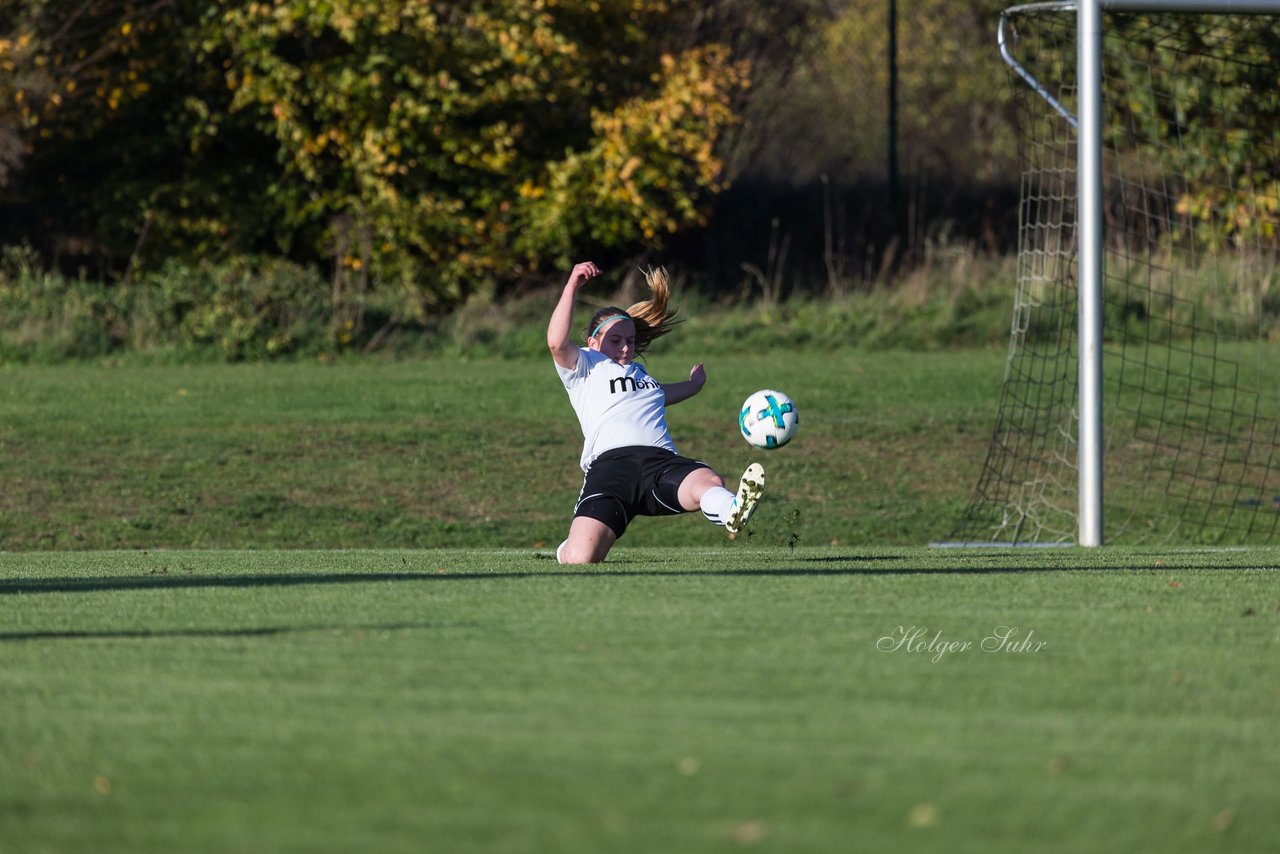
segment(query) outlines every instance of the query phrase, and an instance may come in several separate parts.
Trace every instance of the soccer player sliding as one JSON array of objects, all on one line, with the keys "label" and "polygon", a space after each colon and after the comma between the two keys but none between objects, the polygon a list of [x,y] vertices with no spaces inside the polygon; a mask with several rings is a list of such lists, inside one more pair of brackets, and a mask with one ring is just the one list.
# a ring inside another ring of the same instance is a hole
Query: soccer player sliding
[{"label": "soccer player sliding", "polygon": [[592,262],[575,264],[549,321],[546,342],[583,431],[584,443],[580,461],[585,477],[567,538],[555,550],[562,565],[602,562],[634,517],[674,515],[701,509],[706,518],[735,536],[744,528],[764,493],[764,469],[753,462],[742,475],[736,495],[725,488],[724,479],[706,463],[679,455],[666,423],[666,408],[700,392],[707,379],[702,363],[692,367],[688,380],[664,384],[654,380],[636,360],[654,340],[673,330],[676,311],[668,308],[670,282],[664,269],[645,272],[651,298],[625,309],[610,306],[594,313],[585,331],[586,347],[578,346],[570,337],[576,292],[602,271]]}]

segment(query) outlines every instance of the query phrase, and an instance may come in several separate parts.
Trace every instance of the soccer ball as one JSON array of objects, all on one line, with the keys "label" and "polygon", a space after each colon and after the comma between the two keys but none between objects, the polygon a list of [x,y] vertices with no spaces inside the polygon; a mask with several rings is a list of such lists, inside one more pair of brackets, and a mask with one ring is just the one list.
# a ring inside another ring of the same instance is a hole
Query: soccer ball
[{"label": "soccer ball", "polygon": [[781,447],[789,442],[794,435],[798,424],[798,410],[791,398],[782,392],[766,389],[755,392],[747,398],[740,409],[739,424],[743,436],[750,445],[769,450]]}]

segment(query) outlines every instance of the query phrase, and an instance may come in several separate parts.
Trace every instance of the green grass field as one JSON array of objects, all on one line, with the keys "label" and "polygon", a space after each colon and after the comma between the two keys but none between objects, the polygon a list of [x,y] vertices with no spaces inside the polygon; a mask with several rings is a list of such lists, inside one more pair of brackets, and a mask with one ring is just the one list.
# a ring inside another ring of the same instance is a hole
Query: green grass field
[{"label": "green grass field", "polygon": [[[581,483],[581,432],[547,355],[533,359],[315,364],[112,367],[91,365],[0,369],[0,439],[6,487],[0,495],[0,549],[479,547],[526,547],[562,539]],[[961,353],[806,353],[784,361],[762,357],[707,357],[708,385],[700,395],[671,409],[672,429],[682,453],[708,461],[733,482],[750,461],[760,457],[769,469],[770,512],[761,514],[754,536],[771,544],[847,542],[913,546],[945,537],[961,514],[985,456],[1002,377],[1004,351],[984,350]],[[736,413],[745,396],[760,387],[780,387],[801,403],[802,429],[794,444],[763,459],[737,436]],[[691,545],[705,548],[716,542],[703,520],[641,520],[627,533],[626,545]],[[654,355],[649,370],[661,379],[685,378],[697,352]]]},{"label": "green grass field", "polygon": [[[929,549],[962,510],[986,449],[1003,352],[807,355],[774,374],[764,360],[708,359],[709,388],[671,413],[678,442],[733,477],[753,456],[732,431],[737,402],[756,386],[778,385],[801,402],[802,430],[794,445],[766,458],[771,489],[748,538],[732,543],[697,518],[641,520],[599,568],[564,570],[551,557],[579,484],[577,427],[548,364],[510,360],[375,362],[332,365],[24,368],[0,371],[0,852],[631,851],[1272,851],[1279,848],[1280,592],[1280,549]],[[651,360],[660,378],[686,372],[694,357],[675,353]]]},{"label": "green grass field", "polygon": [[0,555],[0,768],[0,848],[6,851],[1082,851],[1268,851],[1277,847],[1280,592],[1275,583],[1276,550],[1121,552],[828,548],[820,549],[633,549],[595,570],[562,571],[543,550],[93,552]]}]

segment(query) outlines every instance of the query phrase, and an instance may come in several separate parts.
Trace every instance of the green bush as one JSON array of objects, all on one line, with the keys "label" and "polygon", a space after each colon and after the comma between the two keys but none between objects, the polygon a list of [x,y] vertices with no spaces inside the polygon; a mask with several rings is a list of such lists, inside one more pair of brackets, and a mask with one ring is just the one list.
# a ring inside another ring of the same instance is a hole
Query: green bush
[{"label": "green bush", "polygon": [[117,350],[123,345],[123,334],[128,324],[128,309],[122,302],[120,290],[107,286],[43,271],[33,252],[23,248],[6,248],[0,256],[0,323],[4,332],[0,337],[0,357],[7,361],[49,362],[98,356]]},{"label": "green bush", "polygon": [[[481,290],[449,314],[418,320],[376,294],[350,293],[335,303],[335,287],[317,272],[283,260],[246,258],[193,266],[171,261],[161,270],[121,284],[103,284],[44,272],[30,251],[9,249],[0,268],[0,360],[7,362],[52,362],[127,354],[148,358],[230,361],[336,357],[344,353],[380,352],[394,357],[445,353],[463,357],[530,357],[545,352],[545,322],[559,292],[556,284],[502,299]],[[784,301],[745,295],[714,302],[689,281],[679,285],[673,299],[685,320],[677,334],[657,346],[706,355],[808,346],[821,350],[939,349],[943,347],[1001,345],[1007,342],[1013,271],[1009,259],[984,260],[962,253],[957,260],[939,260],[894,282],[822,296],[794,296]],[[606,301],[622,297],[604,292],[592,295]],[[580,313],[592,308],[585,300]]]},{"label": "green bush", "polygon": [[143,350],[147,339],[184,350],[212,350],[229,361],[256,360],[327,350],[336,344],[330,325],[329,287],[317,274],[290,262],[277,259],[237,259],[224,264],[190,267],[170,261],[161,272],[147,276],[135,287],[137,315],[135,331]]},{"label": "green bush", "polygon": [[171,262],[161,272],[128,282],[104,284],[43,271],[30,250],[9,248],[0,257],[0,358],[7,362],[51,362],[102,357],[118,353],[175,353],[183,356],[231,361],[268,359],[300,354],[332,353],[345,346],[343,330],[333,328],[328,284],[317,274],[290,262],[277,259],[237,259],[221,264],[184,265]]}]

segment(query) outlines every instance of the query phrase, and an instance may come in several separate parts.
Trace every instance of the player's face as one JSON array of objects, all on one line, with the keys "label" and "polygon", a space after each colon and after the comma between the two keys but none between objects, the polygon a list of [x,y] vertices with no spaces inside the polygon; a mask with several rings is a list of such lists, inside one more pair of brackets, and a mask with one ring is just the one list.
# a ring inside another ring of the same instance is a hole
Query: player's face
[{"label": "player's face", "polygon": [[629,364],[635,354],[635,324],[630,318],[623,318],[614,322],[598,333],[598,335],[589,339],[589,347],[602,353],[612,360],[622,365]]}]

